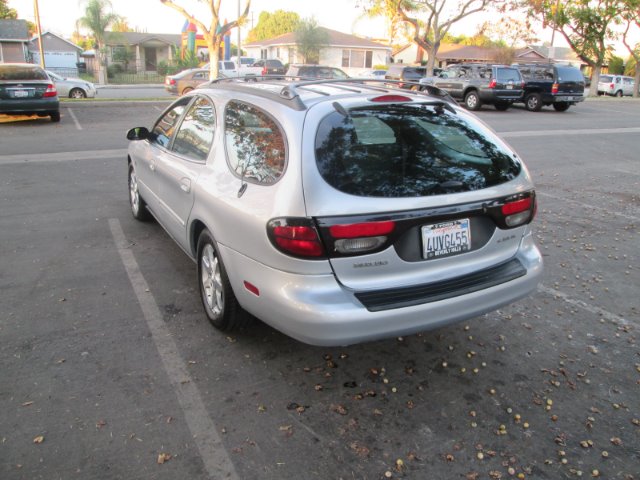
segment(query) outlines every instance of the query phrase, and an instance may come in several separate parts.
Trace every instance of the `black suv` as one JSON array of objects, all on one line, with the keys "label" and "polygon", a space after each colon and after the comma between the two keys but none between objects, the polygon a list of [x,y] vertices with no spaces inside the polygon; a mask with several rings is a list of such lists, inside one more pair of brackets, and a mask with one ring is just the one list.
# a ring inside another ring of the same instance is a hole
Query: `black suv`
[{"label": "black suv", "polygon": [[474,63],[449,65],[439,76],[425,78],[419,81],[424,85],[433,85],[448,92],[451,96],[458,100],[463,102],[468,110],[479,110],[483,104],[493,104],[497,110],[506,110],[515,102],[521,99],[523,92],[523,79],[518,69],[510,66]]},{"label": "black suv", "polygon": [[561,112],[565,111],[571,106],[584,100],[585,79],[580,70],[575,67],[567,65],[541,64],[534,64],[530,65],[522,65],[518,67],[525,81],[523,101],[527,110],[532,111],[539,111],[543,106],[552,105],[555,110]]},{"label": "black suv", "polygon": [[[392,64],[387,71],[385,75],[385,80],[393,80],[403,82],[417,82],[426,75],[426,67],[400,64]],[[395,85],[401,88],[412,88],[411,84],[400,83]]]},{"label": "black suv", "polygon": [[286,71],[285,67],[280,60],[276,59],[262,59],[255,62],[252,66],[255,67],[262,67],[262,76],[269,75],[285,75]]}]

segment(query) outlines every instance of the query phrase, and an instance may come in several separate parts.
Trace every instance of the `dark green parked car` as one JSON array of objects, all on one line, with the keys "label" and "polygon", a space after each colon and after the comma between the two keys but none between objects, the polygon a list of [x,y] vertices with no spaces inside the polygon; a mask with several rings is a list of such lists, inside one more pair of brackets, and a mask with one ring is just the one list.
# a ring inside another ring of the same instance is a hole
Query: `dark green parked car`
[{"label": "dark green parked car", "polygon": [[60,122],[59,101],[55,85],[43,69],[37,65],[31,64],[0,64],[0,114],[50,116],[52,122]]}]

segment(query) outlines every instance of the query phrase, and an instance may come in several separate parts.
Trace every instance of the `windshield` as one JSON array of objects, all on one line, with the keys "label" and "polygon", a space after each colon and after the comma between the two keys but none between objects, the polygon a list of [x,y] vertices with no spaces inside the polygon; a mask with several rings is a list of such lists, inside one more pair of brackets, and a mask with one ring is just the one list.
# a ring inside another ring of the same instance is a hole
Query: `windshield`
[{"label": "windshield", "polygon": [[511,153],[494,142],[480,126],[434,106],[394,105],[353,109],[345,116],[337,112],[329,114],[320,124],[316,138],[316,162],[322,177],[335,188],[349,194],[372,197],[410,197],[436,195],[453,191],[472,191],[496,185],[516,178],[522,167]]}]

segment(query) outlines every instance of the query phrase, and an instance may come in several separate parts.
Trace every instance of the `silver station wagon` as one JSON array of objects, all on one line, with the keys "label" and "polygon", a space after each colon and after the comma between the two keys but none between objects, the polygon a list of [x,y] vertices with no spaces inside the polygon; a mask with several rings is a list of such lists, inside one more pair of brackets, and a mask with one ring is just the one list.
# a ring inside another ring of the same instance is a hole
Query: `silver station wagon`
[{"label": "silver station wagon", "polygon": [[526,296],[536,288],[543,270],[541,255],[534,242],[530,225],[536,212],[536,196],[530,175],[517,154],[472,114],[456,106],[434,86],[422,93],[388,87],[389,81],[362,79],[291,81],[266,79],[253,83],[222,81],[208,83],[173,102],[150,129],[140,126],[129,131],[128,176],[131,209],[135,219],[146,220],[151,213],[177,243],[197,264],[197,277],[205,313],[214,326],[225,331],[244,326],[254,316],[295,339],[315,345],[344,345],[427,330],[475,317]]}]

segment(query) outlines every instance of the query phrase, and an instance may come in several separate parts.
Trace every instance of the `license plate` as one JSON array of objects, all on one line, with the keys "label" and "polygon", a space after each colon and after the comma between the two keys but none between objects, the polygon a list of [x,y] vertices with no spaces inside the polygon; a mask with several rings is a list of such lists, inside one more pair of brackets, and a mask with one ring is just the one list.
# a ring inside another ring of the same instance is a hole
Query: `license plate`
[{"label": "license plate", "polygon": [[26,90],[14,90],[13,93],[13,97],[16,98],[20,98],[27,97],[29,96],[29,92]]},{"label": "license plate", "polygon": [[507,85],[506,88],[507,89],[511,90],[513,89],[513,85]]},{"label": "license plate", "polygon": [[423,258],[428,259],[432,259],[445,257],[463,253],[470,250],[471,246],[470,229],[470,224],[469,219],[459,219],[454,221],[422,226],[423,254]]}]

